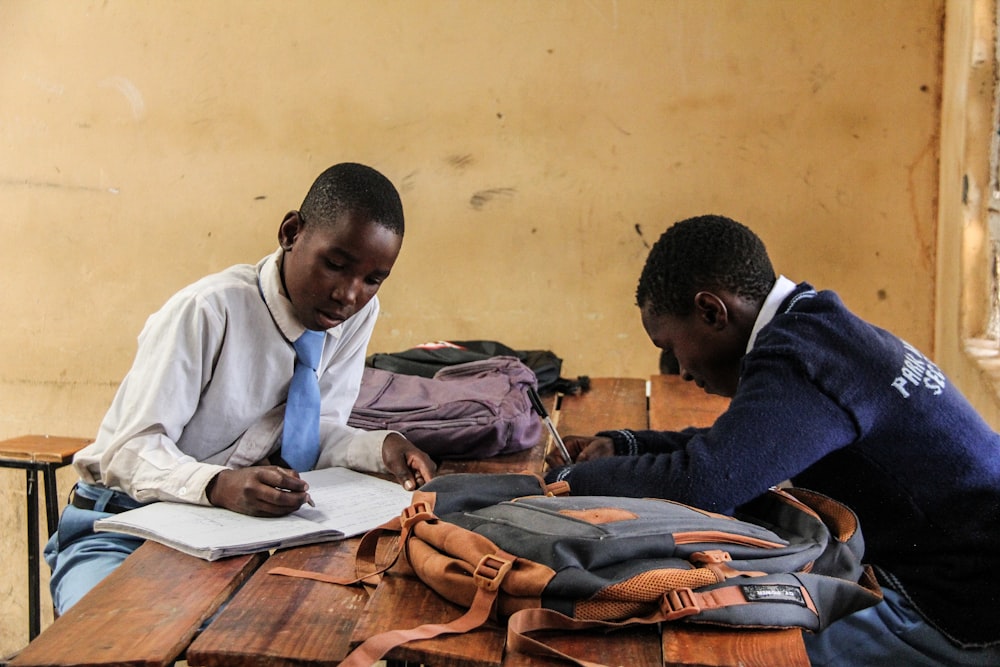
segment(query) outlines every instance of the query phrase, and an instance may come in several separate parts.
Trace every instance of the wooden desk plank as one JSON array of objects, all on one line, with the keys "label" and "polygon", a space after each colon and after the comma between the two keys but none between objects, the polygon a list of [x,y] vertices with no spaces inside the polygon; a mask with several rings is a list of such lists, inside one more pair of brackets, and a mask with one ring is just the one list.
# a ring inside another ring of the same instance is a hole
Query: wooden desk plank
[{"label": "wooden desk plank", "polygon": [[356,622],[368,600],[367,590],[359,586],[341,586],[306,579],[266,574],[272,569],[279,566],[324,573],[340,577],[354,577],[354,552],[360,537],[347,540],[323,543],[276,552],[256,573],[187,650],[188,665],[209,667],[302,664],[317,666],[338,664],[348,652],[351,635]]},{"label": "wooden desk plank", "polygon": [[649,428],[656,430],[675,431],[691,426],[708,427],[712,425],[717,417],[728,408],[729,398],[707,394],[692,382],[686,382],[677,375],[653,375],[650,380]]},{"label": "wooden desk plank", "polygon": [[705,626],[686,626],[663,624],[663,663],[666,667],[696,665],[703,667],[729,667],[735,665],[743,667],[808,667],[809,663],[800,631],[796,629],[778,630],[748,630],[744,629],[733,631]]},{"label": "wooden desk plank", "polygon": [[171,665],[182,655],[199,628],[266,557],[260,555],[242,556],[211,562],[195,558],[153,542],[147,542],[81,600],[57,620],[22,651],[10,664],[14,666],[108,665],[151,666]]},{"label": "wooden desk plank", "polygon": [[561,436],[576,435],[589,436],[603,430],[624,428],[637,429],[648,429],[646,390],[646,380],[631,378],[592,378],[590,391],[577,395],[563,396],[560,402],[558,411],[553,417]]}]

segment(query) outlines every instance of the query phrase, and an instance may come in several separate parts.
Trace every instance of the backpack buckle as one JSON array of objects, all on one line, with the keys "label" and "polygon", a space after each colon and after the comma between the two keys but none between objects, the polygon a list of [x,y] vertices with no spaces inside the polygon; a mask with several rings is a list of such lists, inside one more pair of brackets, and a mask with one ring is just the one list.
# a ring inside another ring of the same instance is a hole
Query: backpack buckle
[{"label": "backpack buckle", "polygon": [[689,556],[689,560],[695,563],[704,565],[713,564],[720,564],[730,562],[732,559],[730,554],[723,550],[714,549],[716,550],[707,550],[693,553]]},{"label": "backpack buckle", "polygon": [[570,486],[568,482],[564,480],[560,480],[545,485],[544,491],[544,495],[550,497],[556,497],[569,495],[570,491]]},{"label": "backpack buckle", "polygon": [[513,566],[513,561],[501,558],[494,554],[487,554],[481,558],[474,571],[473,576],[474,581],[477,586],[491,592],[498,590],[503,579]]},{"label": "backpack buckle", "polygon": [[700,612],[701,608],[695,599],[692,589],[688,588],[679,588],[664,593],[661,600],[661,610],[664,615],[664,620],[671,621],[696,614]]},{"label": "backpack buckle", "polygon": [[428,503],[422,501],[418,501],[407,507],[402,510],[400,519],[402,528],[406,529],[414,523],[431,520],[435,517]]}]

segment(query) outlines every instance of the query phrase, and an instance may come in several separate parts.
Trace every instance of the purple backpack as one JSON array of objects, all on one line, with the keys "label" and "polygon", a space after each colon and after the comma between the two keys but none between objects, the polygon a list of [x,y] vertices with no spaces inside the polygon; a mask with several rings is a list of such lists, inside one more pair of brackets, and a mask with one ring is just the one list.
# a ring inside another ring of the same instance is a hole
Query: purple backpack
[{"label": "purple backpack", "polygon": [[396,430],[433,457],[439,459],[479,459],[530,448],[538,442],[542,428],[541,419],[533,412],[527,391],[537,386],[536,376],[529,367],[515,357],[500,356],[444,367],[430,378],[405,374],[369,367],[365,368],[359,395],[348,421],[349,425],[367,430]]}]

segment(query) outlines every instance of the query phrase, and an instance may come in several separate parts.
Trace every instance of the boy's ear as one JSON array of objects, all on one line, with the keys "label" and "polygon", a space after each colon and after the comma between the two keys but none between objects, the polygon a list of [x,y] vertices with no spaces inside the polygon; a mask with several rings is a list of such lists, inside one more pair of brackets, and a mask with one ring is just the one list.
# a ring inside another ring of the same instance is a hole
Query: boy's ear
[{"label": "boy's ear", "polygon": [[302,230],[302,220],[297,211],[291,211],[285,215],[279,227],[278,234],[279,245],[285,250],[290,250],[295,240],[300,234]]},{"label": "boy's ear", "polygon": [[705,291],[701,291],[696,294],[694,298],[696,313],[699,319],[714,328],[719,329],[725,328],[728,322],[728,310],[725,301],[717,295],[711,292]]}]

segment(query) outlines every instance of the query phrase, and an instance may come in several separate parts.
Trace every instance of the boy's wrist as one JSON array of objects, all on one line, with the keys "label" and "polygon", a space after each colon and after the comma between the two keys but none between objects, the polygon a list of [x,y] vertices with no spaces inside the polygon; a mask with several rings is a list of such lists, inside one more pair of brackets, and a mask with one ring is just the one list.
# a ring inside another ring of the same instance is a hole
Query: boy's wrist
[{"label": "boy's wrist", "polygon": [[634,431],[627,429],[618,429],[620,430],[603,431],[596,434],[596,435],[609,438],[612,440],[615,455],[622,456],[635,456],[639,454],[639,444]]}]

